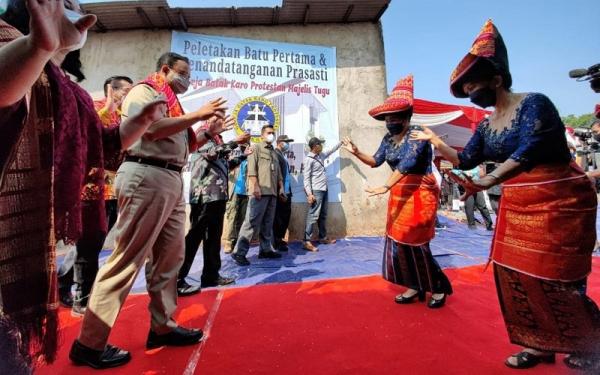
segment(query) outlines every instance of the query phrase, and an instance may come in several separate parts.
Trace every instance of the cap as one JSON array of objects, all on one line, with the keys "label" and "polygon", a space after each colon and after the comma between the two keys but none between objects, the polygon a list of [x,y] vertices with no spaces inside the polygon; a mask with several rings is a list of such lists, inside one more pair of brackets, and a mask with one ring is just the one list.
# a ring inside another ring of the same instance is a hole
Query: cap
[{"label": "cap", "polygon": [[294,139],[290,139],[287,135],[279,135],[276,141],[279,142],[294,142]]},{"label": "cap", "polygon": [[310,139],[308,144],[310,149],[311,149],[316,146],[322,144],[323,142],[322,140],[316,137],[314,137]]}]

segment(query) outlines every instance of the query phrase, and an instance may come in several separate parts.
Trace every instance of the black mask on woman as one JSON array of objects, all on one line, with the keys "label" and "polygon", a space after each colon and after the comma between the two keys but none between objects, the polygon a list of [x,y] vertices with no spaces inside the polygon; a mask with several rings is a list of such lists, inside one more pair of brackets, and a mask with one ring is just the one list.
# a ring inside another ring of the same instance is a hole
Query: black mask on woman
[{"label": "black mask on woman", "polygon": [[390,124],[386,124],[386,127],[388,131],[392,136],[400,134],[404,129],[405,127],[403,123],[392,123]]},{"label": "black mask on woman", "polygon": [[488,87],[484,87],[470,93],[469,97],[471,102],[476,105],[480,107],[485,108],[496,105],[497,98],[495,90]]},{"label": "black mask on woman", "polygon": [[593,137],[596,142],[600,142],[600,134],[594,133],[593,132]]}]

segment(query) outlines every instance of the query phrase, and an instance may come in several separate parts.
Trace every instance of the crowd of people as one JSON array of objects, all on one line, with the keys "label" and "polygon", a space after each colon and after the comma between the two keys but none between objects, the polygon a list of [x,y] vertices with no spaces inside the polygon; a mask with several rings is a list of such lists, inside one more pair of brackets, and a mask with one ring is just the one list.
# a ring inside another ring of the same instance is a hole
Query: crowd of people
[{"label": "crowd of people", "polygon": [[[226,144],[220,134],[232,129],[234,120],[227,114],[226,101],[218,97],[192,112],[185,113],[177,97],[190,86],[190,68],[188,58],[168,52],[159,57],[155,70],[138,83],[125,76],[111,76],[104,84],[105,99],[96,102],[68,75],[84,79],[78,54],[96,17],[82,14],[77,1],[47,0],[26,1],[12,0],[0,21],[0,75],[4,78],[0,106],[0,130],[7,145],[0,150],[0,246],[4,249],[0,274],[0,338],[9,355],[0,357],[2,373],[27,373],[40,358],[52,363],[57,351],[59,301],[72,307],[72,313],[83,316],[80,333],[68,353],[73,363],[99,369],[123,365],[131,359],[129,352],[108,343],[110,332],[141,268],[145,269],[151,320],[145,347],[196,345],[203,337],[202,329],[181,327],[173,318],[179,296],[195,295],[201,288],[232,284],[234,279],[220,274],[222,234],[226,217],[229,222],[225,250],[238,266],[249,266],[247,255],[253,238],[259,238],[258,258],[279,259],[288,248],[285,238],[291,216],[291,179],[286,153],[292,140],[285,135],[276,136],[272,125],[262,126],[261,142],[251,145],[249,134],[242,133]],[[564,361],[570,368],[597,369],[600,361],[600,311],[585,292],[594,247],[597,197],[587,174],[576,164],[568,146],[564,126],[552,102],[540,93],[513,93],[507,51],[498,29],[489,20],[451,76],[450,88],[454,96],[495,111],[480,123],[463,151],[457,152],[427,127],[410,125],[413,109],[413,76],[401,78],[385,101],[368,112],[374,119],[385,123],[387,132],[372,155],[348,136],[325,152],[320,138],[309,139],[309,152],[303,164],[304,188],[308,204],[302,249],[314,252],[313,234],[321,245],[335,243],[327,234],[328,191],[325,160],[339,149],[372,168],[386,163],[392,170],[384,186],[366,189],[371,196],[389,193],[382,272],[384,279],[407,288],[394,299],[400,305],[428,299],[428,308],[442,308],[453,291],[452,284],[431,253],[443,180],[435,176],[434,148],[456,168],[447,175],[462,187],[469,213],[476,207],[482,212],[486,228],[495,231],[490,255],[500,306],[511,342],[524,347],[504,362],[511,368],[530,368],[541,362],[555,362],[555,353],[568,353]],[[186,279],[201,242],[204,261],[200,285],[190,285]],[[187,164],[192,176],[190,193],[190,230],[185,234],[186,211],[181,171]],[[98,270],[98,256],[110,228],[114,226],[116,246],[105,264]],[[56,272],[56,241],[77,244]],[[497,216],[495,228],[479,194],[486,189]],[[235,177],[231,194],[228,177],[233,170]],[[474,226],[474,214],[467,214],[469,227]]]}]

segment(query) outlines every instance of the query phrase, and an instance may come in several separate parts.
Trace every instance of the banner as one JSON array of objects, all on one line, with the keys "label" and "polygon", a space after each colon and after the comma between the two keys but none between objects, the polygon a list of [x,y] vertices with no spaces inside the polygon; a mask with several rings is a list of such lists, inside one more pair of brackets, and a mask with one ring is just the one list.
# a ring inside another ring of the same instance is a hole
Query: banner
[{"label": "banner", "polygon": [[[186,112],[194,111],[209,100],[222,97],[228,100],[229,113],[235,118],[235,129],[223,134],[225,141],[231,140],[238,134],[250,132],[253,142],[260,142],[261,128],[268,123],[274,126],[276,136],[285,134],[294,140],[287,153],[292,179],[293,202],[306,202],[306,197],[303,190],[302,163],[308,152],[308,140],[315,136],[325,141],[324,149],[335,146],[339,141],[339,133],[337,109],[336,49],[332,47],[305,45],[213,36],[173,31],[171,50],[190,59],[191,85],[188,91],[179,97]],[[329,200],[333,202],[341,202],[339,155],[338,150],[328,158],[325,164],[328,178]]]}]

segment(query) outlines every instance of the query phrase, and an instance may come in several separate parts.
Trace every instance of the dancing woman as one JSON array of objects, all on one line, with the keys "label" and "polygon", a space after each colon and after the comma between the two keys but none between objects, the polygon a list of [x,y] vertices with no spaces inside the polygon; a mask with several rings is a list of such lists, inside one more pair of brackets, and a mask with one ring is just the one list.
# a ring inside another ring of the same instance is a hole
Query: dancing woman
[{"label": "dancing woman", "polygon": [[388,206],[385,247],[382,270],[384,278],[393,283],[406,286],[407,290],[395,298],[396,303],[405,304],[413,302],[417,297],[423,302],[426,292],[433,293],[427,307],[434,308],[442,307],[445,303],[447,295],[452,293],[451,284],[432,255],[429,246],[430,240],[434,237],[437,206],[440,192],[431,168],[433,152],[429,142],[409,139],[409,125],[412,114],[413,96],[413,77],[410,75],[398,82],[389,98],[381,105],[370,110],[369,114],[377,120],[385,121],[388,132],[384,137],[378,150],[373,156],[361,152],[349,138],[344,139],[344,148],[370,167],[378,167],[385,162],[396,172],[383,187],[366,190],[373,195],[382,194],[390,190]]},{"label": "dancing woman", "polygon": [[554,363],[556,353],[568,353],[565,362],[568,367],[586,369],[598,368],[597,358],[600,353],[600,314],[594,302],[586,296],[586,280],[591,270],[591,255],[594,248],[597,199],[593,188],[585,174],[572,160],[565,136],[565,128],[553,103],[544,95],[537,93],[514,93],[510,91],[512,81],[509,69],[506,47],[498,31],[491,21],[487,21],[472,48],[451,75],[451,91],[455,97],[468,98],[475,104],[483,108],[494,106],[494,112],[481,122],[463,151],[458,152],[447,145],[429,129],[412,132],[411,139],[429,141],[450,161],[461,170],[468,170],[486,161],[501,163],[496,170],[477,180],[461,177],[455,179],[465,187],[466,196],[503,182],[502,195],[491,253],[498,298],[511,343],[523,346],[524,350],[508,358],[505,363],[511,368],[530,368],[541,362]]}]

